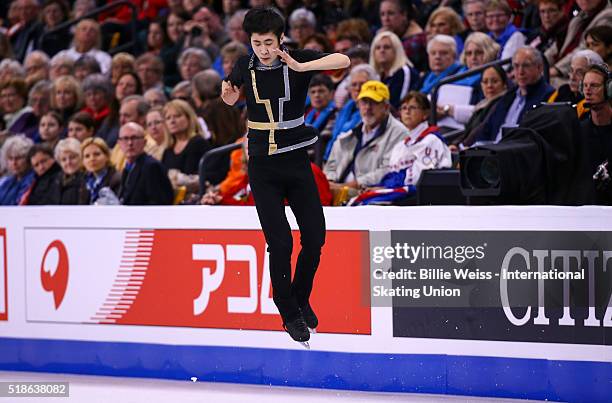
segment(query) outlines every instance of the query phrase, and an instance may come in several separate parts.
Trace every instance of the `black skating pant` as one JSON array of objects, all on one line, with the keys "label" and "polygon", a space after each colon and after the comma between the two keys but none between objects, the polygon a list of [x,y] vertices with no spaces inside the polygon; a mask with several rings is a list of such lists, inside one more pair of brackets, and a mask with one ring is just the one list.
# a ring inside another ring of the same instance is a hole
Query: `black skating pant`
[{"label": "black skating pant", "polygon": [[[314,277],[320,260],[321,249],[325,241],[325,221],[322,207],[306,149],[302,148],[297,150],[270,156],[251,156],[248,163],[248,175],[259,218],[268,246],[271,281],[273,289],[273,299],[285,323],[300,316],[299,308],[307,303],[312,290]],[[291,278],[291,258],[293,242],[290,226],[285,215],[285,198],[294,214],[300,230],[301,250],[298,257],[293,282]]]}]

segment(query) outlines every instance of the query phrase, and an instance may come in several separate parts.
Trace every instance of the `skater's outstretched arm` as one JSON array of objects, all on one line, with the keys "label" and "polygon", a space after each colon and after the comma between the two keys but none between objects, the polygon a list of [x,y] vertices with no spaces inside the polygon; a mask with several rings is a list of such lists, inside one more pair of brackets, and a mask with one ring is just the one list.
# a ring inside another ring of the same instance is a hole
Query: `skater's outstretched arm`
[{"label": "skater's outstretched arm", "polygon": [[349,67],[350,63],[349,57],[340,53],[335,53],[327,55],[319,59],[314,60],[302,63],[298,62],[286,52],[280,49],[273,49],[272,53],[276,55],[293,70],[299,72],[318,70],[334,70]]}]

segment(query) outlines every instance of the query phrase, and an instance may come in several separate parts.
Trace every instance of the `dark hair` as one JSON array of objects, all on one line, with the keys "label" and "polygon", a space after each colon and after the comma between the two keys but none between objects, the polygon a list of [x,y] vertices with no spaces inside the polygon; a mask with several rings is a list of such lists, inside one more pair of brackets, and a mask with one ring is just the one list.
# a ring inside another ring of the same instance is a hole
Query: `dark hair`
[{"label": "dark hair", "polygon": [[585,36],[591,36],[592,38],[605,44],[605,46],[609,46],[612,42],[612,27],[605,25],[600,25],[591,28],[585,32]]},{"label": "dark hair", "polygon": [[[595,64],[591,64],[587,69],[585,72],[585,75],[590,72],[594,73],[602,77],[604,81],[604,83],[607,83],[611,78],[612,74],[607,66],[607,64],[601,64],[597,63]],[[604,86],[604,91],[605,93],[606,89]]]},{"label": "dark hair", "polygon": [[[142,83],[138,75],[134,72],[126,72],[121,75],[117,81],[117,84],[123,76],[129,75],[135,80],[136,84],[136,90],[135,94],[142,95],[143,93]],[[115,89],[116,91],[116,86]]]},{"label": "dark hair", "polygon": [[42,153],[47,155],[54,159],[54,156],[52,148],[45,144],[40,143],[32,146],[28,152],[27,159],[30,160],[38,153]]},{"label": "dark hair", "polygon": [[[503,83],[507,87],[509,87],[508,77],[506,72],[502,67],[498,65],[493,65],[495,66],[488,67],[494,69],[501,79]],[[486,71],[488,68],[484,70]],[[482,72],[484,75],[484,71]]]},{"label": "dark hair", "polygon": [[254,8],[249,10],[245,16],[243,24],[243,30],[250,36],[255,33],[261,34],[272,33],[280,40],[281,35],[285,30],[285,22],[282,16],[278,12],[271,8]]},{"label": "dark hair", "polygon": [[429,110],[431,109],[431,105],[429,100],[428,100],[427,96],[420,92],[416,91],[410,91],[401,102],[401,106],[402,105],[409,102],[410,100],[414,99],[419,105],[423,110]]},{"label": "dark hair", "polygon": [[334,85],[332,80],[329,76],[325,74],[321,73],[317,74],[312,78],[310,82],[309,87],[310,88],[317,86],[321,86],[321,85],[326,87],[331,91],[335,90],[334,89]]},{"label": "dark hair", "polygon": [[70,9],[68,3],[64,0],[46,0],[43,4],[42,8],[40,9],[44,10],[47,7],[53,4],[57,4],[60,8],[61,11],[63,15],[62,19],[62,23],[68,19],[70,13]]},{"label": "dark hair", "polygon": [[562,10],[565,3],[565,0],[539,0],[536,2],[536,6],[538,6],[545,3],[547,4],[551,4],[555,5],[558,9]]},{"label": "dark hair", "polygon": [[54,110],[49,110],[49,111],[43,114],[43,117],[48,115],[49,116],[53,117],[57,122],[60,128],[64,126],[64,119],[62,115],[58,112]]},{"label": "dark hair", "polygon": [[351,59],[355,58],[359,58],[367,62],[369,61],[369,57],[370,51],[369,46],[366,44],[358,43],[358,44],[349,49],[346,53],[346,57],[347,56]]},{"label": "dark hair", "polygon": [[0,32],[0,59],[8,59],[13,58],[13,53],[10,41],[8,36],[4,33]]},{"label": "dark hair", "polygon": [[186,22],[187,21],[191,20],[191,15],[185,11],[181,11],[177,13],[175,12],[170,12],[165,19],[166,22],[167,20],[170,15],[174,15],[179,18]]},{"label": "dark hair", "polygon": [[383,0],[379,2],[379,6],[385,2],[391,2],[397,5],[399,9],[400,13],[405,13],[409,21],[416,19],[417,14],[415,6],[411,0]]},{"label": "dark hair", "polygon": [[83,55],[76,60],[74,65],[74,69],[83,68],[87,68],[91,74],[101,73],[100,63],[92,56],[88,55]]},{"label": "dark hair", "polygon": [[[157,18],[150,22],[149,27],[147,27],[147,37],[149,32],[151,25],[155,24],[159,25],[162,33],[162,47],[166,47],[171,45],[170,39],[168,38],[167,31],[166,18],[158,17]],[[148,49],[148,38],[146,45]]]},{"label": "dark hair", "polygon": [[242,136],[246,130],[245,121],[241,114],[237,108],[228,107],[223,101],[218,98],[214,100],[204,109],[201,116],[207,122],[208,127],[212,134],[212,141],[215,146],[219,146],[232,143]]},{"label": "dark hair", "polygon": [[27,85],[24,79],[16,77],[13,77],[0,84],[0,91],[8,88],[12,88],[16,91],[18,96],[19,96],[23,99],[24,103],[28,100],[28,92]]},{"label": "dark hair", "polygon": [[88,129],[94,129],[95,127],[95,123],[93,118],[89,113],[85,112],[78,112],[76,113],[70,117],[69,122],[75,122],[80,124],[84,126]]}]

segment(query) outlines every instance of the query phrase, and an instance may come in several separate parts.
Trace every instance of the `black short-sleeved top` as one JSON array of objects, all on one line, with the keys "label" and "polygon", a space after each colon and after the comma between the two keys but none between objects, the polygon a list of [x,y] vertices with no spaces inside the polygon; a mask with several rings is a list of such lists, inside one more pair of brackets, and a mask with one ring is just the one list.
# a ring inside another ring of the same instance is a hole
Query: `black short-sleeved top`
[{"label": "black short-sleeved top", "polygon": [[589,153],[590,174],[594,174],[599,166],[607,160],[612,161],[612,136],[609,135],[612,133],[612,124],[603,126],[596,126],[590,117],[581,122],[582,132],[585,136]]},{"label": "black short-sleeved top", "polygon": [[[270,68],[259,63],[255,54],[251,56],[244,56],[238,59],[230,75],[226,78],[231,84],[239,87],[244,86],[247,103],[247,112],[249,121],[267,123],[271,121],[265,104],[269,104],[272,115],[273,122],[285,122],[303,118],[308,88],[311,78],[320,71],[297,72],[287,67],[284,62]],[[248,149],[250,155],[268,155],[280,153],[303,147],[307,147],[317,141],[318,134],[317,130],[303,123],[296,127],[285,129],[275,129],[271,135],[270,130],[262,130],[249,127],[248,132]],[[307,50],[288,51],[290,56],[301,63],[318,59],[328,54]],[[275,147],[270,148],[271,140],[275,143]],[[255,76],[255,84],[252,79],[252,71]],[[259,103],[255,93],[255,87],[259,98]]]},{"label": "black short-sleeved top", "polygon": [[177,169],[181,172],[189,175],[198,174],[199,162],[203,155],[212,148],[211,144],[205,139],[198,134],[190,139],[184,149],[178,154],[175,153],[172,147],[166,149],[163,154],[162,159],[162,164],[168,169]]}]

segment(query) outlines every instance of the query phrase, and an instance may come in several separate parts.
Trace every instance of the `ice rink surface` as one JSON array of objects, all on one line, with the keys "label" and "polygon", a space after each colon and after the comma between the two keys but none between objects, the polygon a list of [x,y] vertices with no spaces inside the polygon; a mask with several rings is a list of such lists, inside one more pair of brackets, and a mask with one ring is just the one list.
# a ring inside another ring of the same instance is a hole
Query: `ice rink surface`
[{"label": "ice rink surface", "polygon": [[254,385],[170,380],[79,375],[24,372],[10,372],[0,371],[0,382],[14,381],[19,382],[69,382],[69,397],[40,397],[0,398],[0,402],[23,403],[30,402],[53,403],[185,403],[227,403],[254,403],[258,402],[273,403],[356,402],[370,403],[381,402],[450,403],[480,403],[493,402],[497,403],[536,402],[529,400],[479,398],[460,396],[363,392]]}]

